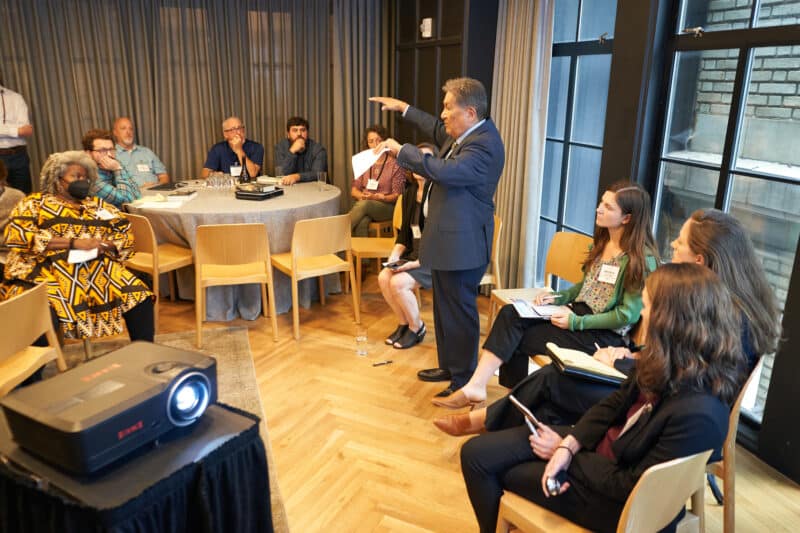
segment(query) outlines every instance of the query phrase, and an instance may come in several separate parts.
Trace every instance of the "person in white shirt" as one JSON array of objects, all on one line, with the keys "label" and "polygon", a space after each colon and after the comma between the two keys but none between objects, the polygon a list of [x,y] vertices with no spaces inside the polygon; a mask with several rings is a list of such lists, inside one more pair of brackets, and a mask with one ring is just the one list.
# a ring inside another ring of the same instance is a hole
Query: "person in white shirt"
[{"label": "person in white shirt", "polygon": [[3,86],[3,82],[0,74],[0,158],[6,165],[8,172],[8,185],[22,191],[27,194],[33,191],[30,172],[30,161],[27,149],[27,139],[33,136],[33,127],[29,118],[27,104],[21,95]]}]

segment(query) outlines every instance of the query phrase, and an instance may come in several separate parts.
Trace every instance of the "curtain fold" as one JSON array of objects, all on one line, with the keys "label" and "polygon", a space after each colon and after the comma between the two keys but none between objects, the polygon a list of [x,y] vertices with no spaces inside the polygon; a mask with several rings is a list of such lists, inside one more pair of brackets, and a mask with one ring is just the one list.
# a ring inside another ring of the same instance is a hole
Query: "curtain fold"
[{"label": "curtain fold", "polygon": [[554,4],[553,0],[500,0],[493,81],[492,115],[504,140],[506,152],[505,168],[496,193],[497,212],[504,223],[500,241],[500,270],[507,287],[532,287],[536,278],[536,253],[539,235],[540,200],[544,165],[547,106],[552,48],[553,16]]},{"label": "curtain fold", "polygon": [[333,13],[332,88],[332,144],[328,146],[329,168],[335,184],[342,189],[342,211],[348,211],[352,203],[349,192],[353,179],[351,157],[360,150],[360,139],[367,126],[380,122],[388,128],[388,118],[381,113],[380,106],[366,101],[369,96],[389,94],[389,52],[391,45],[386,3],[369,0],[333,0]]},{"label": "curtain fold", "polygon": [[[229,115],[239,115],[247,127],[247,137],[265,145],[264,173],[274,173],[273,148],[285,135],[286,118],[303,114],[311,124],[311,137],[327,146],[341,133],[333,127],[331,85],[331,0],[249,0],[226,2],[219,0],[3,0],[7,31],[0,32],[0,57],[5,84],[23,95],[28,103],[35,132],[29,145],[34,176],[50,152],[80,148],[80,136],[91,127],[110,127],[115,116],[131,115],[137,130],[137,142],[156,151],[174,178],[198,176],[210,146],[222,139],[221,122]],[[366,2],[340,1],[345,11]],[[380,19],[362,24],[381,26]],[[385,47],[369,52],[387,54]],[[373,11],[367,10],[357,14],[370,16]],[[351,31],[347,24],[340,31]]]}]

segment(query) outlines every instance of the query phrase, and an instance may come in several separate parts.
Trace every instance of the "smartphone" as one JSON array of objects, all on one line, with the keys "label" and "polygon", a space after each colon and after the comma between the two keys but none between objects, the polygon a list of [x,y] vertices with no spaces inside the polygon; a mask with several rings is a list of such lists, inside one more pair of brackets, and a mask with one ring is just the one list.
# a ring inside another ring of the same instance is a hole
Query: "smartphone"
[{"label": "smartphone", "polygon": [[509,394],[509,398],[512,403],[523,415],[524,419],[530,430],[532,434],[538,437],[538,433],[537,428],[539,427],[540,423],[529,409],[518,400],[513,394]]},{"label": "smartphone", "polygon": [[403,259],[399,259],[399,260],[392,262],[386,262],[382,263],[383,268],[388,268],[394,270],[408,262],[408,261]]}]

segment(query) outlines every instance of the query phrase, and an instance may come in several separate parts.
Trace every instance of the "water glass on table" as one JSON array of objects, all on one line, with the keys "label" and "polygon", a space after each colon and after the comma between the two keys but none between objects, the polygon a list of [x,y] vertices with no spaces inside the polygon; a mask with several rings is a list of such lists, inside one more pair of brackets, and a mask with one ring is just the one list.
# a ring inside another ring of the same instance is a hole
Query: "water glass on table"
[{"label": "water glass on table", "polygon": [[327,172],[323,171],[319,171],[318,173],[317,171],[317,176],[318,190],[323,192],[326,188],[327,178]]}]

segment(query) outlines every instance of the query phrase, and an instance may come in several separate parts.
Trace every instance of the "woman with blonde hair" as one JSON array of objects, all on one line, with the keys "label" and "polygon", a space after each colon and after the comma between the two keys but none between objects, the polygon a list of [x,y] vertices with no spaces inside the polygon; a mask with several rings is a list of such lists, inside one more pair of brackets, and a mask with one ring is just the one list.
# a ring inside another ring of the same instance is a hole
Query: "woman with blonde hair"
[{"label": "woman with blonde hair", "polygon": [[[129,222],[115,206],[99,198],[87,196],[92,185],[97,178],[97,166],[85,152],[69,151],[50,155],[43,167],[41,175],[41,191],[27,196],[15,207],[5,230],[6,244],[10,250],[0,295],[13,296],[37,284],[46,283],[52,311],[65,338],[85,338],[100,337],[121,333],[123,319],[132,340],[152,341],[154,336],[153,305],[154,296],[147,286],[124,266],[124,261],[133,254],[133,237]],[[84,252],[83,257],[76,259],[74,252]]]}]

